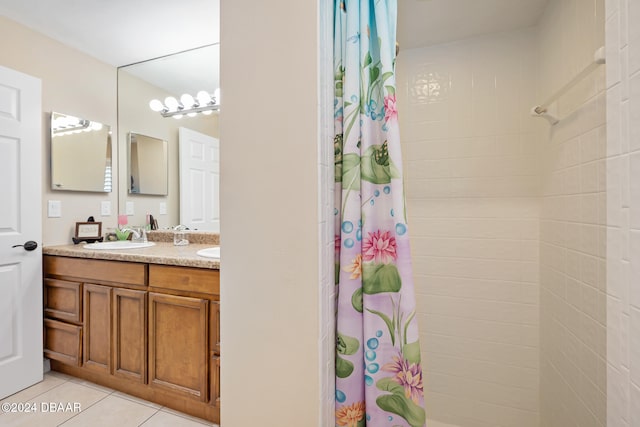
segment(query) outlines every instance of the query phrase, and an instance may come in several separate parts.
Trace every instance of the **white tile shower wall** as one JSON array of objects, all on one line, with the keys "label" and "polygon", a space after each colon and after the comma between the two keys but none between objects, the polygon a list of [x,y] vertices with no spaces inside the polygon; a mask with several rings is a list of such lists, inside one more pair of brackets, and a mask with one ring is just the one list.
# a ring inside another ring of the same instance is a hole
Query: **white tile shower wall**
[{"label": "white tile shower wall", "polygon": [[607,99],[607,255],[607,419],[609,427],[628,427],[640,425],[640,186],[640,25],[640,2],[636,0],[606,0]]},{"label": "white tile shower wall", "polygon": [[[541,427],[585,427],[606,425],[606,395],[607,391],[606,368],[607,320],[606,293],[606,253],[608,244],[606,234],[606,201],[607,193],[604,67],[600,67],[557,102],[558,114],[563,120],[553,127],[547,126],[541,141],[542,203],[540,223],[540,351],[541,367],[540,402]],[[595,50],[604,44],[604,5],[602,0],[551,0],[539,24],[539,101],[543,101],[570,80],[592,61]]]},{"label": "white tile shower wall", "polygon": [[428,418],[465,427],[538,427],[539,385],[539,271],[538,267],[539,205],[538,151],[540,123],[529,116],[528,112],[535,100],[536,34],[532,29],[483,37],[437,46],[401,51],[398,61],[398,90],[409,221],[411,228],[414,274],[416,282]]}]

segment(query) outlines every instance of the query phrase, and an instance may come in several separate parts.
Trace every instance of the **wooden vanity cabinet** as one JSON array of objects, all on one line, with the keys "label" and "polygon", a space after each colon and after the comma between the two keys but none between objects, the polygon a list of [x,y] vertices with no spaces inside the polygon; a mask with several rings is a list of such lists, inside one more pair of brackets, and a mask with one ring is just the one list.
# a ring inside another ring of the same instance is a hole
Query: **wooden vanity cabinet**
[{"label": "wooden vanity cabinet", "polygon": [[45,330],[45,355],[51,359],[52,369],[128,393],[171,408],[219,423],[220,406],[219,369],[220,344],[219,335],[219,271],[187,267],[76,258],[44,255]]},{"label": "wooden vanity cabinet", "polygon": [[149,382],[151,386],[172,391],[204,402],[208,400],[207,362],[208,348],[207,331],[208,301],[204,299],[154,293],[149,293]]},{"label": "wooden vanity cabinet", "polygon": [[143,291],[120,288],[114,288],[112,292],[112,332],[113,376],[120,378],[130,380],[145,384],[147,379],[147,292]]},{"label": "wooden vanity cabinet", "polygon": [[111,332],[111,301],[112,287],[85,283],[83,293],[83,325],[84,329],[83,348],[83,366],[88,369],[100,371],[108,374],[111,373],[111,343],[112,339]]},{"label": "wooden vanity cabinet", "polygon": [[45,356],[53,360],[57,360],[72,365],[81,366],[82,360],[82,283],[73,281],[50,279],[45,279],[43,296],[45,320],[43,331],[43,340]]}]

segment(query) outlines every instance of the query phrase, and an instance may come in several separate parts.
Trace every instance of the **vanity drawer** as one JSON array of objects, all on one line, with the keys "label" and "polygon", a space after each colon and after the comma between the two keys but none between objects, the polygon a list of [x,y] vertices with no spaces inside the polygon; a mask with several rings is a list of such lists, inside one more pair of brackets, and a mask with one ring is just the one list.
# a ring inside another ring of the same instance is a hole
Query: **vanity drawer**
[{"label": "vanity drawer", "polygon": [[53,279],[45,279],[44,296],[44,312],[46,317],[76,323],[82,323],[82,283]]},{"label": "vanity drawer", "polygon": [[149,286],[180,291],[202,293],[212,295],[219,295],[220,290],[219,277],[219,271],[206,269],[176,266],[154,265],[149,265]]},{"label": "vanity drawer", "polygon": [[99,283],[109,282],[114,283],[145,286],[146,282],[146,264],[115,261],[60,257],[58,256],[44,256],[44,271],[47,276],[53,276],[74,278],[78,278],[85,282],[89,281]]},{"label": "vanity drawer", "polygon": [[82,346],[82,327],[54,320],[44,319],[44,353],[46,357],[71,365],[80,366],[82,360],[81,356]]}]

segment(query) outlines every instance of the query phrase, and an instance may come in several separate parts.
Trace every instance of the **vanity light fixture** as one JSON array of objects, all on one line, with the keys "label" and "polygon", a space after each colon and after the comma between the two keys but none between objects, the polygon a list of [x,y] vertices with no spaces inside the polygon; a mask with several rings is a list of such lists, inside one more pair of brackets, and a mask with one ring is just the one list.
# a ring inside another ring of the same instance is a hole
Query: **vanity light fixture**
[{"label": "vanity light fixture", "polygon": [[165,98],[164,102],[154,99],[149,102],[149,106],[153,111],[158,112],[164,117],[172,117],[179,119],[184,116],[193,117],[200,113],[208,115],[220,108],[220,90],[218,87],[212,95],[206,91],[199,91],[195,98],[189,94],[183,94],[179,100],[171,96]]},{"label": "vanity light fixture", "polygon": [[103,125],[101,123],[66,115],[68,116],[61,116],[52,120],[52,135],[53,137],[66,135],[83,132],[98,131],[102,129]]}]

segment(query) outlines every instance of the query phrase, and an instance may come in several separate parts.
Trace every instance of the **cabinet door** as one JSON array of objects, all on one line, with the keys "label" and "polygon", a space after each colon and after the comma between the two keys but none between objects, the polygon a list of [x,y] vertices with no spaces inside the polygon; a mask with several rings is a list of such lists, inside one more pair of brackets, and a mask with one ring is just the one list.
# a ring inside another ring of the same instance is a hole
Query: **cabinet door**
[{"label": "cabinet door", "polygon": [[85,368],[111,373],[111,287],[92,284],[85,284],[83,294],[83,322],[84,328],[83,351],[83,364]]},{"label": "cabinet door", "polygon": [[220,357],[216,355],[212,351],[210,362],[210,391],[211,395],[210,402],[211,405],[219,407],[220,405]]},{"label": "cabinet door", "polygon": [[128,379],[143,383],[146,383],[147,363],[147,325],[146,296],[147,292],[127,289],[113,288],[113,354],[114,376]]},{"label": "cabinet door", "polygon": [[216,355],[220,355],[220,322],[219,324],[220,316],[220,303],[216,301],[211,301],[210,304],[209,324],[210,342],[210,350],[214,352]]},{"label": "cabinet door", "polygon": [[153,293],[149,293],[149,384],[153,387],[168,390],[204,402],[208,399],[207,389],[208,385],[208,300]]}]

